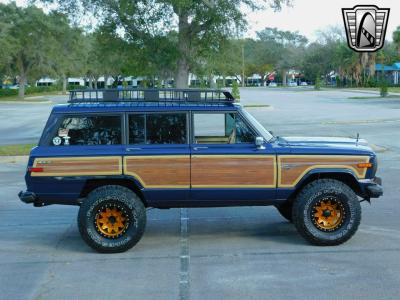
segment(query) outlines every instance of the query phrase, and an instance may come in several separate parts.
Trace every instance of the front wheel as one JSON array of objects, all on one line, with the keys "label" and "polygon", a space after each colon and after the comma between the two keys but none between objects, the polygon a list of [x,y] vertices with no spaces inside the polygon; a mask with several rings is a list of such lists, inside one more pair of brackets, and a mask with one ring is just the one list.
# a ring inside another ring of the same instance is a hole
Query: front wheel
[{"label": "front wheel", "polygon": [[303,188],[294,201],[292,210],[293,222],[298,231],[306,240],[315,245],[327,246],[338,245],[345,242],[352,237],[357,230],[361,220],[361,207],[356,195],[352,189],[342,182],[331,179],[322,179],[312,182]]},{"label": "front wheel", "polygon": [[86,243],[96,251],[104,253],[114,253],[126,251],[134,246],[140,239],[144,232],[146,221],[146,213],[145,208],[140,198],[132,191],[125,187],[113,185],[109,185],[100,187],[92,191],[81,205],[78,216],[78,225],[81,236]]}]

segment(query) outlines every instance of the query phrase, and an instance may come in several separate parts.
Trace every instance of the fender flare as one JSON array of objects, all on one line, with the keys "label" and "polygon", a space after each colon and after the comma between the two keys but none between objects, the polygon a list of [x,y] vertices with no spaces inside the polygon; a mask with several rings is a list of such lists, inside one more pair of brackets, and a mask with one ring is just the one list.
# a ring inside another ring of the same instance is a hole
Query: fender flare
[{"label": "fender flare", "polygon": [[297,193],[300,190],[307,184],[312,181],[318,179],[320,175],[325,178],[330,177],[342,181],[350,186],[357,194],[362,196],[364,190],[362,186],[359,181],[359,179],[355,173],[350,169],[341,168],[335,169],[337,168],[317,168],[311,170],[304,175],[301,179],[295,186],[292,195]]}]

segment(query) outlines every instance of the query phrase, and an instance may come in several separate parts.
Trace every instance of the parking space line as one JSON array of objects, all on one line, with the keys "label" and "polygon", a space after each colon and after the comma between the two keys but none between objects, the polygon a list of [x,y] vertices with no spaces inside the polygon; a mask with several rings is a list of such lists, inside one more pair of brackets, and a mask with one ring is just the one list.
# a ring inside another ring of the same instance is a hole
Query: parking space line
[{"label": "parking space line", "polygon": [[189,266],[190,260],[188,238],[188,219],[189,221],[188,215],[187,208],[181,208],[180,211],[180,270],[179,294],[179,300],[186,300],[190,298],[189,290],[190,288],[190,283]]}]

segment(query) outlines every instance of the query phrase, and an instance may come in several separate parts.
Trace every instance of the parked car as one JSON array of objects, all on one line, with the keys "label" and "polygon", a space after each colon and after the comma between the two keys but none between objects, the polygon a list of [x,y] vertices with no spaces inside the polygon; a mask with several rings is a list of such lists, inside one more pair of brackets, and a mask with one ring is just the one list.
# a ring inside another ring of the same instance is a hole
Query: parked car
[{"label": "parked car", "polygon": [[300,86],[308,86],[307,82],[304,81],[300,83]]},{"label": "parked car", "polygon": [[300,234],[311,243],[317,245],[338,245],[348,240],[356,231],[361,219],[360,201],[382,196],[381,178],[376,177],[378,163],[376,155],[364,140],[345,138],[275,137],[239,104],[235,103],[231,93],[219,90],[130,89],[101,91],[85,90],[72,90],[69,105],[58,105],[53,108],[37,147],[31,151],[25,177],[28,190],[19,192],[19,199],[38,207],[52,204],[79,205],[78,225],[81,236],[89,246],[100,252],[121,252],[133,247],[143,235],[146,223],[146,208],[206,207],[272,205],[288,220],[294,224]]},{"label": "parked car", "polygon": [[293,81],[289,81],[287,85],[290,87],[292,87],[297,86],[297,82]]},{"label": "parked car", "polygon": [[270,87],[276,87],[279,85],[275,82],[271,82],[267,85]]}]

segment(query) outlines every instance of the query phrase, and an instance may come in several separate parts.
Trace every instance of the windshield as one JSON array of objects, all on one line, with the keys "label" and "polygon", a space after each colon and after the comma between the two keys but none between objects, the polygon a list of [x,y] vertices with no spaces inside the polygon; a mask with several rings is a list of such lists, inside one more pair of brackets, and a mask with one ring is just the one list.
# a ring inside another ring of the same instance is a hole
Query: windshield
[{"label": "windshield", "polygon": [[250,113],[243,109],[241,111],[242,113],[246,118],[255,128],[262,136],[266,141],[269,141],[273,139],[273,135],[264,128]]}]

